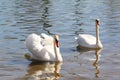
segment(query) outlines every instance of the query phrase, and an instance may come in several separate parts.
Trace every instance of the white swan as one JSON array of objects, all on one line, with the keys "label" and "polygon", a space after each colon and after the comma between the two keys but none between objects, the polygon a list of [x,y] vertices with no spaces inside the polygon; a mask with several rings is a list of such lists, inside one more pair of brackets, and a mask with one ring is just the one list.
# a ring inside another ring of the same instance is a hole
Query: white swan
[{"label": "white swan", "polygon": [[28,49],[32,54],[27,54],[23,55],[25,56],[25,58],[32,60],[47,61],[62,61],[62,57],[59,50],[59,36],[58,35],[54,35],[54,37],[49,36],[43,33],[40,35],[40,36],[34,33],[33,33],[29,35],[26,40],[26,46]]},{"label": "white swan", "polygon": [[103,48],[102,44],[99,37],[99,23],[100,25],[99,20],[100,19],[96,19],[95,21],[96,31],[96,37],[93,36],[88,34],[79,34],[76,41],[77,41],[77,42],[80,47],[92,49],[98,49]]}]

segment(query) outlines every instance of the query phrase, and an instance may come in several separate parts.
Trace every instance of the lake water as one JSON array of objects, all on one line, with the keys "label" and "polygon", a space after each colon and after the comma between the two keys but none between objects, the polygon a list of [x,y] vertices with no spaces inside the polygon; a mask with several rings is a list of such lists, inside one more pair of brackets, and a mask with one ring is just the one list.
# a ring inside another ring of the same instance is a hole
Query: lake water
[{"label": "lake water", "polygon": [[[39,79],[46,80],[101,80],[119,80],[120,78],[120,9],[120,0],[0,0],[0,56],[0,80],[41,80]],[[26,53],[30,53],[26,48],[25,44],[25,40],[27,36],[32,33],[37,33],[35,34],[45,33],[50,35],[57,34],[60,36],[60,46],[61,44],[60,50],[64,60],[63,63],[53,63],[49,62],[45,63],[32,63],[24,58],[23,55]],[[104,48],[100,51],[77,51],[76,47],[77,45],[74,38],[80,33],[86,33],[90,34],[95,35],[95,28],[94,26],[96,17],[100,19],[100,38],[103,44]]]}]

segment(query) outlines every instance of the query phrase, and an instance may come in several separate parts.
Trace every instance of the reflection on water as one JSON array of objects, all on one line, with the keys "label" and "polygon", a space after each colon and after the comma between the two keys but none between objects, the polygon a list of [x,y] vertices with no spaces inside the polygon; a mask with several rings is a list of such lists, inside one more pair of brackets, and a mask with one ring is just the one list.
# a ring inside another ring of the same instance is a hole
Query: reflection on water
[{"label": "reflection on water", "polygon": [[[28,53],[29,53],[24,43],[25,40],[28,35],[33,32],[38,34],[43,33],[43,32],[51,35],[52,34],[58,34],[60,37],[61,48],[61,52],[64,58],[64,62],[62,72],[63,77],[61,78],[70,78],[68,79],[63,79],[66,80],[71,80],[69,79],[75,80],[77,76],[84,77],[83,80],[93,80],[94,78],[94,73],[98,76],[97,80],[101,78],[104,78],[101,80],[110,80],[108,79],[116,80],[114,79],[119,80],[120,70],[120,48],[120,26],[120,0],[0,0],[0,56],[0,80],[13,80],[16,78],[22,77],[26,74],[25,78],[30,78],[30,73],[31,75],[35,72],[31,70],[33,66],[34,68],[35,66],[36,65],[27,67],[29,63],[23,58],[23,54]],[[78,56],[79,52],[75,51],[76,44],[74,38],[74,37],[80,33],[86,33],[95,35],[94,19],[97,19],[95,18],[100,18],[101,22],[100,31],[100,35],[101,41],[103,44],[104,48],[101,53],[101,57],[102,56],[99,60],[96,55],[96,61],[95,56],[93,53],[96,53],[90,51],[86,52],[84,51],[80,51],[81,55]],[[77,60],[73,60],[75,55],[77,55]],[[94,59],[94,67],[89,65],[93,64]],[[42,64],[37,64],[37,66],[42,66]],[[26,67],[28,70],[27,75],[26,72]],[[95,73],[94,69],[95,67],[96,71]],[[81,79],[82,78],[78,78],[77,80]],[[98,61],[99,61],[99,65],[98,66]],[[92,72],[93,74],[90,73]]]},{"label": "reflection on water", "polygon": [[28,68],[27,73],[25,76],[25,80],[30,80],[28,79],[32,80],[30,79],[35,80],[57,80],[60,76],[60,71],[62,63],[60,62],[31,62],[33,63],[29,64]]},{"label": "reflection on water", "polygon": [[30,33],[29,34],[33,32],[40,34],[40,33],[44,31],[48,33],[51,33],[45,28],[51,27],[51,23],[50,25],[48,17],[49,13],[49,7],[50,1],[48,0],[35,0],[37,1],[29,0],[25,0],[21,1],[16,1],[16,12],[15,16],[17,17],[15,17],[17,22],[17,26],[20,26],[21,31],[22,30],[26,30],[25,34],[26,33]]},{"label": "reflection on water", "polygon": [[[101,51],[103,50],[101,49],[91,49],[93,50],[89,49],[86,49],[77,47],[77,51],[78,51],[82,54],[87,53],[85,52],[89,53],[91,51],[95,54],[95,61],[93,63],[94,68],[95,66],[95,77],[98,78],[100,73],[98,64]],[[94,51],[95,52],[93,52],[93,51]]]},{"label": "reflection on water", "polygon": [[97,49],[99,50],[95,50],[95,52],[96,60],[94,61],[93,66],[95,66],[96,72],[95,73],[95,77],[99,78],[97,77],[99,77],[99,72],[100,74],[98,63],[100,55],[102,49]]}]

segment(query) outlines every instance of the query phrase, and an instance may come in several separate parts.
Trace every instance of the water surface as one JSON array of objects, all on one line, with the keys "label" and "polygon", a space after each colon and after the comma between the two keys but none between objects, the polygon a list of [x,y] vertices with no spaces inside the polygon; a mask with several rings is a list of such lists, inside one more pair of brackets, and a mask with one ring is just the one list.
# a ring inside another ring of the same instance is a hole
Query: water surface
[{"label": "water surface", "polygon": [[[0,55],[1,53],[0,60],[0,79],[3,80],[32,80],[41,78],[42,79],[47,79],[70,80],[119,80],[120,78],[120,59],[119,61],[120,55],[120,48],[119,50],[120,44],[120,30],[120,9],[120,1],[118,0],[0,0]],[[45,33],[50,35],[57,34],[60,36],[60,41],[61,45],[60,49],[64,60],[62,64],[60,66],[58,64],[54,63],[42,63],[33,65],[32,66],[30,61],[26,60],[23,56],[25,53],[29,53],[24,43],[26,38],[30,33],[37,33],[35,34]],[[86,33],[90,34],[95,35],[94,19],[99,18],[101,22],[100,27],[100,38],[102,42],[104,47],[103,50],[99,51],[77,51],[76,47],[77,45],[74,38],[76,36],[80,33]],[[54,66],[59,66],[58,71],[56,69]],[[41,74],[36,75],[36,73],[40,73],[41,71]],[[49,70],[54,71],[49,73]],[[46,69],[48,70],[46,73]],[[98,55],[94,54],[97,53]],[[58,72],[54,73],[56,71]]]}]

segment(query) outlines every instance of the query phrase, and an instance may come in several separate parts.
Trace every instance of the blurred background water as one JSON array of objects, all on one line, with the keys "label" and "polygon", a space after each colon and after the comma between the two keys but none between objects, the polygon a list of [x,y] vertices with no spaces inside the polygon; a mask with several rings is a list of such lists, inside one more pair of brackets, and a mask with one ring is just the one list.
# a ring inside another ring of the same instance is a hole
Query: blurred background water
[{"label": "blurred background water", "polygon": [[[59,72],[60,76],[58,75],[59,78],[52,74],[48,74],[56,77],[53,79],[63,80],[119,80],[120,78],[120,48],[120,12],[120,0],[0,0],[0,56],[0,79],[3,80],[37,80],[42,77],[40,75],[36,77],[38,78],[33,77],[33,74],[42,71],[44,72],[47,69],[52,71],[50,68],[54,68],[55,64],[51,63],[39,64],[32,66],[31,67],[31,62],[26,60],[23,56],[25,53],[29,53],[24,43],[27,36],[32,33],[40,34],[41,33],[45,33],[50,35],[57,34],[60,36],[60,42],[61,46],[60,48],[64,61],[61,66],[61,68]],[[76,48],[77,45],[74,38],[76,36],[80,33],[86,33],[90,34],[95,35],[95,28],[94,26],[96,17],[97,18],[99,18],[101,22],[100,27],[100,38],[102,42],[104,47],[102,51],[100,53],[98,52],[100,55],[99,60],[96,65],[92,65],[97,61],[97,58],[94,51],[83,52],[81,51],[77,51]],[[44,76],[43,80],[48,80],[52,79],[48,76]],[[46,68],[42,67],[46,66]]]}]

